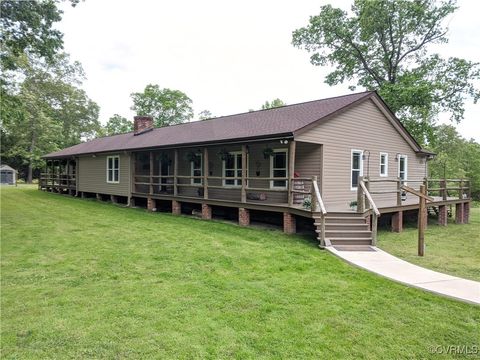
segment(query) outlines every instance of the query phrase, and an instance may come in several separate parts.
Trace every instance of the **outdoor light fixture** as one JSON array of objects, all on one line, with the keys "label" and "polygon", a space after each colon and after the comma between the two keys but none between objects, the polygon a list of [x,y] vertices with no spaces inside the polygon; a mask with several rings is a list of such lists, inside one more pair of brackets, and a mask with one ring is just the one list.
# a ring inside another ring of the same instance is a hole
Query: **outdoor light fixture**
[{"label": "outdoor light fixture", "polygon": [[288,140],[284,139],[280,140],[281,145],[282,144],[286,144],[284,145],[288,144]]},{"label": "outdoor light fixture", "polygon": [[395,157],[395,161],[397,161],[398,162],[401,155],[400,153],[397,153]]}]

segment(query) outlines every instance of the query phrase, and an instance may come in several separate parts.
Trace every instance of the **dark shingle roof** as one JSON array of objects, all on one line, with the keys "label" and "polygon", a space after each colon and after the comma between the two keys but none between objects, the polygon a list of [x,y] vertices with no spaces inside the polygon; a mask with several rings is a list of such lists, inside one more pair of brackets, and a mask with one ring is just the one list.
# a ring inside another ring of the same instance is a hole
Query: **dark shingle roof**
[{"label": "dark shingle roof", "polygon": [[254,138],[291,135],[296,131],[316,121],[324,118],[356,102],[371,96],[375,92],[364,92],[285,106],[276,108],[220,117],[208,120],[187,123],[155,129],[135,137],[133,132],[95,139],[46,155],[45,158],[56,158],[91,153],[118,151],[147,148],[216,142]]}]

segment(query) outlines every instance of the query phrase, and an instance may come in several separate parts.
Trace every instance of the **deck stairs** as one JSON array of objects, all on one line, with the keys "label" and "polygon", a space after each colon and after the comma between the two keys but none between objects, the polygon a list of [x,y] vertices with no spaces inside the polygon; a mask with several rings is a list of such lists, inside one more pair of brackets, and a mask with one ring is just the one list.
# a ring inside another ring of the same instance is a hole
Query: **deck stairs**
[{"label": "deck stairs", "polygon": [[[346,245],[372,245],[372,233],[364,215],[353,212],[329,212],[325,218],[325,246]],[[317,238],[320,242],[321,226],[321,213],[315,213],[313,214],[315,230],[318,236]]]}]

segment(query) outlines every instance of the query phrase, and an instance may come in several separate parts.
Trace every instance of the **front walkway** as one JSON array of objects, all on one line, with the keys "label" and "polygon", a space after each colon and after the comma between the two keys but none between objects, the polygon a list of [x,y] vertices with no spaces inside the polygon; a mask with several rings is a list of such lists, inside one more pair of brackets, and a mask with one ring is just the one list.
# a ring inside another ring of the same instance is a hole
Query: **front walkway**
[{"label": "front walkway", "polygon": [[400,259],[375,247],[368,247],[350,250],[346,247],[334,246],[325,247],[333,254],[352,264],[369,271],[401,283],[452,298],[471,303],[480,304],[480,282],[460,278],[433,271],[410,263]]}]

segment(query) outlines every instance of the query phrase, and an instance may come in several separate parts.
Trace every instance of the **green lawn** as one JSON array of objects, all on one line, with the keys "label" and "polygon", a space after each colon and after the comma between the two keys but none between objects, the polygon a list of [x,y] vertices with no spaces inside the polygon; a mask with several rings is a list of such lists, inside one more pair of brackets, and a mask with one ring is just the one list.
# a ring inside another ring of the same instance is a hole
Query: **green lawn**
[{"label": "green lawn", "polygon": [[315,242],[296,236],[287,236],[276,230],[245,229],[234,225],[155,213],[41,192],[31,188],[2,188],[1,201],[1,350],[3,359],[134,358],[225,358],[358,359],[439,358],[428,350],[432,347],[446,347],[451,345],[478,346],[479,337],[480,307],[445,298],[398,284],[348,265],[325,251],[319,250]]},{"label": "green lawn", "polygon": [[380,231],[378,238],[378,246],[384,250],[407,261],[438,271],[453,275],[480,281],[480,208],[471,208],[470,224],[458,225],[451,218],[447,227],[443,227],[436,225],[436,219],[429,219],[429,225],[425,233],[425,244],[426,248],[424,257],[417,256],[418,231],[416,226],[412,225],[408,227],[400,234],[387,231]]}]

